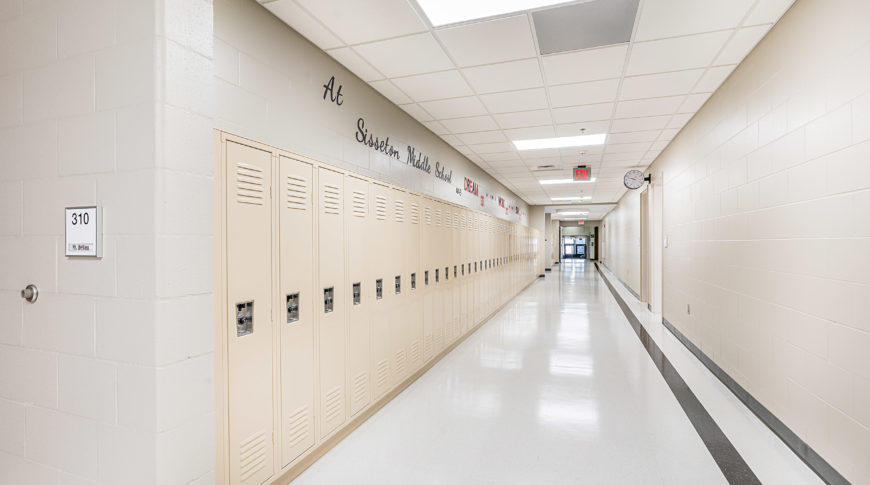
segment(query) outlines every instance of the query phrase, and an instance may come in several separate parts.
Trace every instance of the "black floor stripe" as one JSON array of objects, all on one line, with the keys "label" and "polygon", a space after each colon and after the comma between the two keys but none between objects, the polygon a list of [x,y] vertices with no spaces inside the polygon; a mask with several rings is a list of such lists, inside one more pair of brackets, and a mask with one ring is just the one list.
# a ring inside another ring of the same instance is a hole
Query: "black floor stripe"
[{"label": "black floor stripe", "polygon": [[753,472],[685,382],[644,328],[625,302],[596,263],[596,268],[656,366],[709,451],[725,477],[729,484],[750,485],[761,483]]}]

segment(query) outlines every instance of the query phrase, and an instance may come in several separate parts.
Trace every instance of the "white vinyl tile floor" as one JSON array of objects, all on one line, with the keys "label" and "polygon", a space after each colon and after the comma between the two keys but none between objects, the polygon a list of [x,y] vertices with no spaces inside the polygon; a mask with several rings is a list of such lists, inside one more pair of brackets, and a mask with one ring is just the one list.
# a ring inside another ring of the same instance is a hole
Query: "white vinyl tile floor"
[{"label": "white vinyl tile floor", "polygon": [[[519,295],[463,343],[293,481],[293,485],[352,484],[481,484],[506,485],[515,484],[723,484],[727,481],[591,262],[575,261],[558,266]],[[763,484],[822,483],[819,479],[678,342],[643,305],[625,291],[623,297],[680,374]],[[615,288],[624,290],[616,279],[609,276]]]}]

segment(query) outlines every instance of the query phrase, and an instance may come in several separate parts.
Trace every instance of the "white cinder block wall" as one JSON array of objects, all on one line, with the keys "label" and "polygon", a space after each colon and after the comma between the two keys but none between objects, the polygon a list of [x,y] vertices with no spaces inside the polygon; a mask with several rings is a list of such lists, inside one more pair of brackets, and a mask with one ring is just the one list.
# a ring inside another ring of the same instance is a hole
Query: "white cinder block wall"
[{"label": "white cinder block wall", "polygon": [[[870,299],[870,31],[865,23],[870,16],[870,2],[863,0],[799,0],[691,121],[649,170],[664,173],[664,234],[669,237],[669,248],[664,249],[664,316],[852,483],[870,483]],[[616,225],[614,217],[607,216],[608,232]],[[627,197],[619,206],[637,205]]]},{"label": "white cinder block wall", "polygon": [[601,260],[622,282],[630,287],[635,293],[640,294],[640,195],[639,190],[627,191],[618,205],[605,218],[602,222],[602,227],[599,231],[603,241]]},{"label": "white cinder block wall", "polygon": [[[0,5],[0,302],[5,310],[0,320],[0,484],[164,484],[213,483],[212,297],[211,4],[206,0],[152,1],[90,0],[78,1],[1,0]],[[63,207],[97,203],[104,208],[104,254],[101,260],[74,260],[63,257]],[[40,296],[36,304],[25,304],[17,292],[30,282],[39,286]]]}]

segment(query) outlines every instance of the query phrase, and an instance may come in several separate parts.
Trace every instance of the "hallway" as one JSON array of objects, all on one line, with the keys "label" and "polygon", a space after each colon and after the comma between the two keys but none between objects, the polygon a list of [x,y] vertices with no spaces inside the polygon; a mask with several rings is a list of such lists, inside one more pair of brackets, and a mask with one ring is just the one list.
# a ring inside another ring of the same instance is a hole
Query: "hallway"
[{"label": "hallway", "polygon": [[625,318],[592,263],[579,261],[555,268],[546,278],[537,281],[422,377],[296,479],[293,484],[346,483],[396,484],[515,484],[617,483],[710,484],[727,482]]}]

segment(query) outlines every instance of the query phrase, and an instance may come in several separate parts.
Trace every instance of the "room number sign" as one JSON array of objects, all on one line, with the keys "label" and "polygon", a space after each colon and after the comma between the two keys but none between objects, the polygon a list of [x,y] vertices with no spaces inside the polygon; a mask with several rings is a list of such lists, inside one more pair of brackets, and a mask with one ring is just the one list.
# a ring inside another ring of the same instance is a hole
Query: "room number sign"
[{"label": "room number sign", "polygon": [[88,206],[84,207],[66,207],[65,212],[65,257],[102,257],[102,251],[100,233],[100,211],[98,206]]}]

